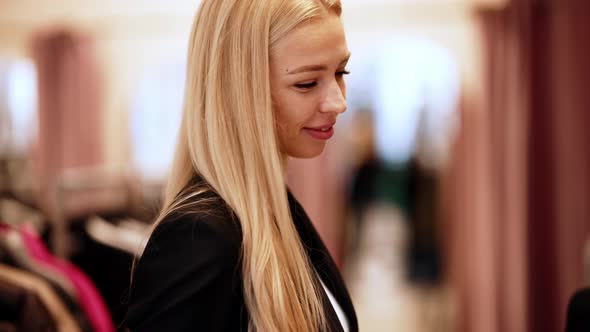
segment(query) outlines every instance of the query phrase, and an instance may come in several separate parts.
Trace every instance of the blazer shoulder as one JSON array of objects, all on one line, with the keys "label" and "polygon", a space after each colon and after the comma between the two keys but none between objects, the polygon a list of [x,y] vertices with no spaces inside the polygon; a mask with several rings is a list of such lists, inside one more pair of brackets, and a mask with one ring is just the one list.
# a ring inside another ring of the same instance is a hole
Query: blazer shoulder
[{"label": "blazer shoulder", "polygon": [[236,216],[222,199],[215,194],[207,193],[197,198],[192,202],[186,204],[163,218],[153,231],[142,256],[149,256],[160,251],[162,247],[167,245],[180,246],[184,251],[203,256],[202,252],[194,253],[195,246],[199,247],[206,244],[211,252],[216,252],[223,257],[236,259],[241,247],[241,228]]},{"label": "blazer shoulder", "polygon": [[[130,291],[127,322],[132,331],[159,331],[164,330],[187,331],[199,326],[224,326],[224,317],[231,317],[240,305],[241,279],[240,259],[241,251],[241,234],[232,214],[225,206],[210,203],[207,209],[186,208],[166,216],[153,231],[143,253],[137,263]],[[215,306],[209,301],[217,297],[219,304]]]}]

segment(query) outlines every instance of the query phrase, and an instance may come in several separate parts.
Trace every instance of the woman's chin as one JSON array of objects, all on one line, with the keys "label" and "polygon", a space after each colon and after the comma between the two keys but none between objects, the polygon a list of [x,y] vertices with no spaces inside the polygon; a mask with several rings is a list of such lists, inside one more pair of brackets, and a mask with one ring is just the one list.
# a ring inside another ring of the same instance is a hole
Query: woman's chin
[{"label": "woman's chin", "polygon": [[320,155],[323,151],[325,147],[325,144],[321,144],[321,146],[314,147],[310,147],[306,149],[298,149],[294,151],[288,151],[288,155],[291,157],[301,159],[309,159],[314,158]]}]

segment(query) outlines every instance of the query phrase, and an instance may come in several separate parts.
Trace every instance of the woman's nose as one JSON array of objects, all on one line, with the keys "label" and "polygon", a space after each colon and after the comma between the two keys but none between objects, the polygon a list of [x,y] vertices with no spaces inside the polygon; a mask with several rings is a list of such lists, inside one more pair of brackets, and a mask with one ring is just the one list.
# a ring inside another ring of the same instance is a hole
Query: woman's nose
[{"label": "woman's nose", "polygon": [[337,82],[333,82],[328,88],[324,99],[320,108],[320,112],[332,112],[340,114],[346,111],[347,105],[343,89]]}]

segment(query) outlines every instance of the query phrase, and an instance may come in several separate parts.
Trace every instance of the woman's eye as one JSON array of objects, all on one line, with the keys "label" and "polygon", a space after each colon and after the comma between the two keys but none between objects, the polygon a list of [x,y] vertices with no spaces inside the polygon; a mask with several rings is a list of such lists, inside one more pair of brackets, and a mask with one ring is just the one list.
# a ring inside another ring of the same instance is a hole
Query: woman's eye
[{"label": "woman's eye", "polygon": [[296,87],[300,89],[310,89],[316,86],[317,84],[317,82],[308,82],[310,83],[305,83],[295,84],[295,88]]},{"label": "woman's eye", "polygon": [[346,70],[343,70],[339,71],[335,74],[340,77],[341,77],[345,75],[349,75],[350,73],[350,72]]}]

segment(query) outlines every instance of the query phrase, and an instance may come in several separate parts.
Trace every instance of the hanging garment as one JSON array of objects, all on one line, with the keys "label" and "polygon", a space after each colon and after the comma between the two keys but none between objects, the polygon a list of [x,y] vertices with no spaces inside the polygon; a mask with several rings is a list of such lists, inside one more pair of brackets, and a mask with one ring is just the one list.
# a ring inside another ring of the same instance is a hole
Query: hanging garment
[{"label": "hanging garment", "polygon": [[88,318],[95,332],[114,332],[114,326],[109,313],[103,300],[100,294],[89,278],[81,271],[71,263],[55,258],[47,249],[30,225],[26,225],[20,229],[20,233],[31,256],[35,258],[38,262],[42,263],[60,272],[70,280],[76,289],[81,307]]},{"label": "hanging garment", "polygon": [[[123,320],[127,310],[125,303],[128,295],[131,267],[134,256],[127,251],[99,240],[95,238],[89,233],[88,222],[91,218],[82,218],[72,222],[70,232],[72,240],[77,244],[70,257],[70,261],[82,270],[93,282],[96,287],[99,291],[109,310],[113,321],[117,327]],[[115,222],[125,217],[125,213],[114,216],[100,216],[109,223]]]},{"label": "hanging garment", "polygon": [[58,332],[81,332],[80,328],[70,313],[66,308],[61,300],[55,293],[49,285],[41,279],[27,272],[13,268],[3,264],[0,264],[0,281],[8,283],[12,283],[21,287],[29,290],[37,294],[53,318]]},{"label": "hanging garment", "polygon": [[0,247],[9,253],[10,257],[17,267],[21,268],[45,279],[49,281],[67,294],[72,299],[77,299],[77,294],[73,286],[69,280],[55,271],[47,269],[37,263],[29,254],[25,246],[19,233],[8,225],[4,224],[0,224]]},{"label": "hanging garment", "polygon": [[124,220],[116,225],[105,220],[97,216],[92,216],[85,225],[86,232],[90,235],[92,239],[107,246],[124,251],[133,256],[142,252],[145,245],[145,240],[149,234],[150,225],[129,219]]},{"label": "hanging garment", "polygon": [[7,193],[0,196],[0,219],[13,225],[16,225],[24,221],[34,224],[35,228],[41,232],[43,231],[48,223],[47,218],[38,210],[14,198]]},{"label": "hanging garment", "polygon": [[15,324],[5,321],[0,321],[0,331],[5,332],[19,332],[19,330]]},{"label": "hanging garment", "polygon": [[[10,323],[15,331],[40,332],[57,332],[53,317],[37,294],[31,290],[10,282],[0,280],[0,321]],[[7,331],[0,326],[0,331]]]},{"label": "hanging garment", "polygon": [[57,271],[37,262],[29,253],[23,241],[22,237],[17,230],[13,229],[11,225],[0,222],[0,253],[4,254],[0,256],[0,262],[10,265],[27,272],[39,278],[48,284],[64,304],[70,313],[75,319],[78,325],[82,331],[93,331],[86,316],[83,312],[79,304],[77,292],[69,279]]}]

